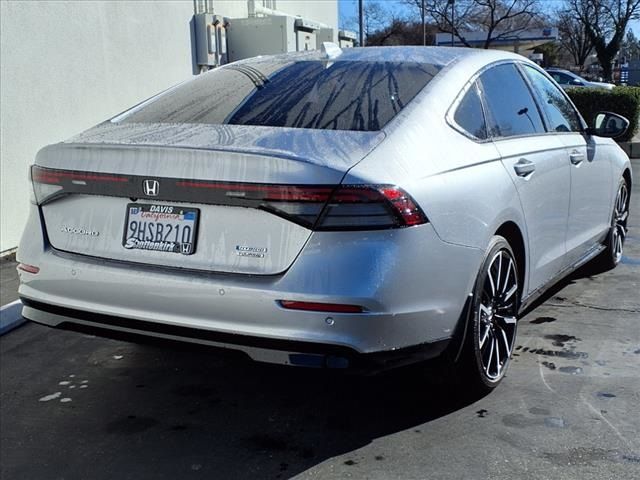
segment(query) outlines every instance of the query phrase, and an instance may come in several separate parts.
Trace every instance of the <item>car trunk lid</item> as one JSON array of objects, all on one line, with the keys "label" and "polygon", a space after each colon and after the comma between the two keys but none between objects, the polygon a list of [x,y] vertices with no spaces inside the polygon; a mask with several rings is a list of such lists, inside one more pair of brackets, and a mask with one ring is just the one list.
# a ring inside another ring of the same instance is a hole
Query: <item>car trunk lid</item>
[{"label": "car trunk lid", "polygon": [[[313,221],[323,206],[316,201],[340,183],[347,170],[360,160],[385,137],[381,132],[354,132],[215,125],[123,125],[106,123],[63,143],[46,147],[38,154],[36,175],[49,190],[60,188],[40,206],[51,246],[60,250],[110,259],[179,268],[246,274],[276,274],[288,269],[310,237]],[[290,203],[292,197],[302,198],[301,202]]]}]

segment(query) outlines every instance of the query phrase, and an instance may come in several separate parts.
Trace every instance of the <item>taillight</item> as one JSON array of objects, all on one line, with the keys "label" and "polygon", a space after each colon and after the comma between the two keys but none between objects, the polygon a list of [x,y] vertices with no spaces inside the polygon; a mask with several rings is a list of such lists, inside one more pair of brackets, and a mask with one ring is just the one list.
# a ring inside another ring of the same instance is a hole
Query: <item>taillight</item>
[{"label": "taillight", "polygon": [[406,227],[422,224],[428,221],[425,215],[410,196],[400,188],[387,185],[343,185],[339,186],[305,185],[275,185],[234,183],[199,181],[178,181],[175,185],[190,192],[202,190],[202,203],[227,204],[240,204],[264,209],[311,229],[327,231],[344,230],[367,230]]},{"label": "taillight", "polygon": [[326,206],[316,226],[316,230],[335,230],[376,229],[406,227],[422,224],[428,221],[425,215],[410,196],[400,188],[391,186],[366,186],[346,185],[340,187],[334,192]]},{"label": "taillight", "polygon": [[129,177],[108,174],[59,170],[45,168],[34,165],[31,169],[31,177],[36,203],[40,205],[56,197],[65,193],[65,192],[98,194],[103,193],[109,193],[109,185],[116,183],[124,183],[129,182]]},{"label": "taillight", "polygon": [[[409,194],[397,187],[388,185],[296,185],[231,182],[138,176],[129,176],[101,173],[51,169],[33,165],[31,175],[36,203],[40,205],[66,194],[103,195],[153,201],[166,201],[243,207],[263,209],[310,229],[327,231],[344,230],[367,230],[408,227],[428,222],[427,218]],[[158,188],[153,197],[147,195],[142,185],[150,179],[158,182]]]}]

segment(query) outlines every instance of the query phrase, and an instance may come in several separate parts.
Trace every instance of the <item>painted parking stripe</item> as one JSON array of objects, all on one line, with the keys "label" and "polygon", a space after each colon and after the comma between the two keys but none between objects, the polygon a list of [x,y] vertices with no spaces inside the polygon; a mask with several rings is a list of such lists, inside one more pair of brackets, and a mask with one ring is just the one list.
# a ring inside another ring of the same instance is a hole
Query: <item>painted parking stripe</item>
[{"label": "painted parking stripe", "polygon": [[15,301],[0,307],[0,335],[5,334],[23,324],[25,320],[22,316],[22,304],[19,299]]}]

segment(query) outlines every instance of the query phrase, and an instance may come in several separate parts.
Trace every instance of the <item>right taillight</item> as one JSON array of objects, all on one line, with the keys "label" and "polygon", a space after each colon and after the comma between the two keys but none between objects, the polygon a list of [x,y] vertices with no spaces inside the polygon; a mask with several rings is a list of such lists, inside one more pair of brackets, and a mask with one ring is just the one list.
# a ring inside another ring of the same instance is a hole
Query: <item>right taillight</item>
[{"label": "right taillight", "polygon": [[316,225],[315,230],[332,230],[377,229],[407,227],[427,223],[428,219],[409,194],[397,187],[385,185],[345,185],[337,188],[333,193],[326,205]]},{"label": "right taillight", "polygon": [[184,195],[198,193],[192,198],[198,203],[204,203],[248,206],[265,210],[311,229],[327,231],[344,230],[365,230],[407,227],[422,224],[428,221],[425,215],[409,194],[397,187],[389,185],[293,185],[259,184],[201,181],[178,181],[176,185]]}]

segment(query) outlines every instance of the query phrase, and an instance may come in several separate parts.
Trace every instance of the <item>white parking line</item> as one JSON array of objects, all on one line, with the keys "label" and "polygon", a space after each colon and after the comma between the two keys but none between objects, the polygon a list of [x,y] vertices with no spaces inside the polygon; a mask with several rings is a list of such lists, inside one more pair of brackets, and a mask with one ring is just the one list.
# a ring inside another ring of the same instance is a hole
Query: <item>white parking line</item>
[{"label": "white parking line", "polygon": [[0,336],[14,329],[23,324],[25,320],[22,316],[22,305],[19,299],[0,307]]}]

